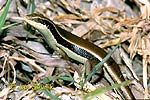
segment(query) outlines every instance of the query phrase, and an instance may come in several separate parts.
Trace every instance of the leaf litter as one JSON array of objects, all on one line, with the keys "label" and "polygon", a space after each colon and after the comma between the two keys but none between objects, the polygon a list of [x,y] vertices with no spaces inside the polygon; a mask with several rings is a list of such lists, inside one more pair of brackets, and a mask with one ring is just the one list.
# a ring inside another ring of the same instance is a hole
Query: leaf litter
[{"label": "leaf litter", "polygon": [[[147,0],[124,1],[120,0],[102,0],[104,1],[96,0],[63,0],[57,1],[53,0],[47,1],[39,0],[35,0],[35,6],[36,4],[35,12],[43,14],[52,20],[61,27],[82,38],[87,39],[100,47],[104,48],[106,52],[111,51],[112,47],[118,44],[121,40],[121,44],[116,53],[112,56],[117,63],[119,60],[119,65],[122,65],[121,69],[123,74],[125,78],[134,80],[132,83],[131,90],[134,91],[134,94],[137,99],[149,99],[149,92],[148,88],[149,80],[149,61],[150,51],[149,42],[150,44],[149,35],[150,30],[149,23],[149,12],[150,14],[149,5],[149,1]],[[84,65],[79,64],[75,62],[61,58],[61,55],[59,55],[49,48],[38,33],[38,32],[33,29],[32,33],[37,33],[36,35],[32,35],[24,29],[23,22],[20,27],[17,29],[18,26],[13,26],[7,29],[0,31],[5,36],[0,37],[2,39],[0,47],[0,68],[1,84],[5,87],[12,83],[25,85],[29,84],[31,87],[27,90],[23,89],[21,94],[18,92],[15,96],[9,95],[13,91],[9,88],[1,88],[2,91],[6,91],[6,94],[1,94],[0,97],[1,99],[5,99],[11,97],[15,99],[20,95],[19,99],[24,98],[32,99],[39,95],[38,99],[47,99],[50,97],[43,95],[41,91],[34,92],[37,94],[32,93],[32,82],[34,82],[40,86],[45,78],[48,78],[48,84],[53,84],[53,94],[59,97],[73,98],[82,99],[83,91],[85,93],[90,91],[86,91],[91,87],[95,88],[92,91],[97,88],[95,84],[100,84],[98,83],[86,83],[91,85],[86,88],[82,89],[78,88],[83,80],[82,73],[84,70]],[[11,7],[10,5],[11,12],[8,12],[7,21],[6,19],[5,25],[8,25],[14,22],[17,22],[16,18],[26,15],[28,2],[22,0],[22,2],[18,1],[12,2]],[[114,95],[114,91],[102,95],[101,99],[107,98],[112,99],[120,98],[119,95]],[[73,82],[64,81],[66,77],[74,79],[77,83],[79,77],[78,86]],[[26,65],[32,71],[24,70],[23,65]],[[64,76],[64,80],[58,78],[57,76]],[[107,83],[101,80],[99,83],[104,84]],[[60,92],[61,88],[64,92]],[[63,95],[63,94],[67,94],[67,97]],[[90,70],[92,68],[86,67]]]}]

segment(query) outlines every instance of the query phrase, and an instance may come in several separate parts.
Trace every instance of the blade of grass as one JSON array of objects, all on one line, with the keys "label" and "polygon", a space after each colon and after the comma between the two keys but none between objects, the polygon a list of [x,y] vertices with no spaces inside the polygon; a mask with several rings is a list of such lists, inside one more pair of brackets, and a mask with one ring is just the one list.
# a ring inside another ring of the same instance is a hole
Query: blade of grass
[{"label": "blade of grass", "polygon": [[9,28],[16,25],[21,24],[19,23],[12,23],[14,24],[10,24],[6,26],[4,26],[0,29],[3,30]]},{"label": "blade of grass", "polygon": [[84,68],[84,69],[82,73],[82,80],[81,84],[80,84],[83,89],[84,84],[86,80],[85,81],[86,77],[85,78],[86,74],[85,76],[86,72],[86,69],[87,65],[85,63]]},{"label": "blade of grass", "polygon": [[71,82],[75,82],[74,79],[68,76],[51,76],[53,77],[49,77],[43,80],[44,85],[45,84],[53,80],[58,79],[59,79]]},{"label": "blade of grass", "polygon": [[95,98],[101,94],[106,92],[115,88],[120,88],[121,86],[125,86],[129,85],[131,81],[129,80],[130,81],[126,81],[122,83],[118,84],[114,84],[111,86],[99,88],[83,96],[84,100],[90,100],[94,98]]},{"label": "blade of grass", "polygon": [[55,78],[60,79],[71,82],[75,82],[74,79],[68,76],[58,76]]},{"label": "blade of grass", "polygon": [[52,77],[48,77],[46,78],[41,82],[44,84],[46,84],[52,81],[54,79]]},{"label": "blade of grass", "polygon": [[120,42],[114,47],[116,48],[112,48],[114,49],[108,53],[106,57],[104,57],[104,59],[96,65],[93,69],[89,74],[87,77],[85,82],[89,81],[94,74],[100,69],[103,65],[111,56],[115,50],[119,47],[120,43]]},{"label": "blade of grass", "polygon": [[12,0],[7,0],[7,2],[5,6],[2,10],[3,10],[0,16],[0,31],[5,22],[9,8]]},{"label": "blade of grass", "polygon": [[28,0],[29,4],[28,2],[27,10],[27,14],[30,14],[34,12],[35,8],[35,4],[34,0]]}]

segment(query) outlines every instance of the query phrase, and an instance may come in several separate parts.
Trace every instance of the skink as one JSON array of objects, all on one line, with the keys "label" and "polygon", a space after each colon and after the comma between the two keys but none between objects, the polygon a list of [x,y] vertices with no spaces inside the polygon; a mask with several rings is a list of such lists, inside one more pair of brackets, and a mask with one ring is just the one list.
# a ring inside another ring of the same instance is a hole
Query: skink
[{"label": "skink", "polygon": [[[35,13],[33,14],[27,15],[24,19],[24,21],[39,31],[49,46],[51,48],[61,54],[66,55],[71,58],[82,63],[84,63],[88,60],[91,60],[96,59],[100,61],[102,61],[102,59],[108,54],[101,48],[100,48],[97,46],[88,41],[81,38],[61,28],[46,17],[40,14]],[[111,57],[108,61],[104,63],[104,66],[105,68],[108,72],[113,80],[118,83],[125,81],[125,80],[122,75],[118,65],[115,62]],[[124,87],[121,87],[121,89],[126,99],[135,99],[131,91],[128,86]]]}]

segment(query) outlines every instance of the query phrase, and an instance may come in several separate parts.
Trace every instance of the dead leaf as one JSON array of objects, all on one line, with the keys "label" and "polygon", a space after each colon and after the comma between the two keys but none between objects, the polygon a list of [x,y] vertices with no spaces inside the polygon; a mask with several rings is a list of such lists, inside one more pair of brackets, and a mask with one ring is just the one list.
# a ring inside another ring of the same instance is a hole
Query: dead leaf
[{"label": "dead leaf", "polygon": [[150,4],[149,0],[137,0],[141,3],[140,7],[142,20],[143,19],[149,19],[150,14],[150,10],[149,6],[150,8]]}]

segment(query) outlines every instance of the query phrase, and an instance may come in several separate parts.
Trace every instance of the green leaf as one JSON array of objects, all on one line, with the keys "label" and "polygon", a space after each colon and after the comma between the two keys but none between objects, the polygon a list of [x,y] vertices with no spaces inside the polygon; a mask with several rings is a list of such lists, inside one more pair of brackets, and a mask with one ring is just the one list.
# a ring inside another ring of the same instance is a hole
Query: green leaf
[{"label": "green leaf", "polygon": [[2,27],[1,30],[3,30],[9,28],[13,26],[15,26],[21,23],[13,23]]},{"label": "green leaf", "polygon": [[0,31],[3,26],[5,22],[9,8],[12,0],[8,0],[5,6],[2,10],[2,13],[0,13]]},{"label": "green leaf", "polygon": [[55,78],[60,79],[67,81],[74,82],[74,79],[68,76],[59,76]]},{"label": "green leaf", "polygon": [[105,57],[104,58],[102,61],[97,64],[89,74],[87,77],[85,82],[89,81],[94,74],[101,68],[106,61],[110,58],[113,53],[118,47],[120,44],[119,42],[117,46],[114,47],[116,48],[113,48],[113,50],[109,52],[107,56]]},{"label": "green leaf", "polygon": [[48,77],[44,79],[42,83],[45,84],[51,82],[53,79],[53,77]]},{"label": "green leaf", "polygon": [[84,100],[90,100],[94,98],[95,98],[101,94],[113,89],[120,88],[121,86],[125,86],[129,85],[131,81],[129,80],[130,81],[126,81],[122,83],[118,84],[114,84],[111,86],[99,88],[83,96]]},{"label": "green leaf", "polygon": [[53,80],[58,79],[59,79],[71,82],[75,82],[74,79],[68,76],[51,76],[53,77],[49,77],[43,80],[44,85],[45,84]]},{"label": "green leaf", "polygon": [[35,4],[34,0],[28,0],[27,13],[28,14],[32,14],[34,12],[35,8]]}]

